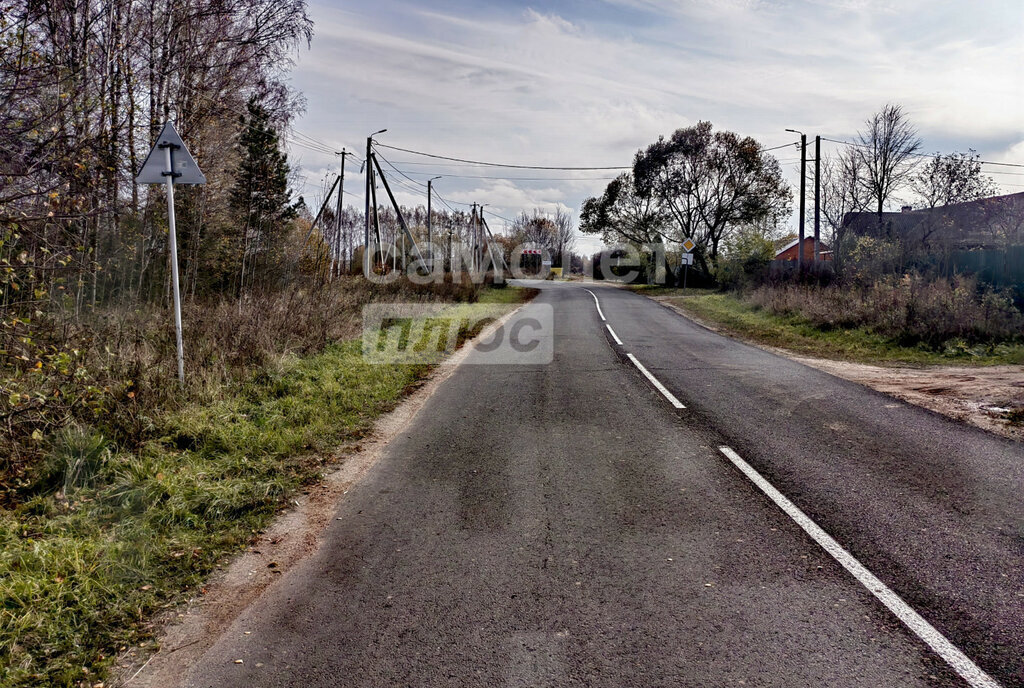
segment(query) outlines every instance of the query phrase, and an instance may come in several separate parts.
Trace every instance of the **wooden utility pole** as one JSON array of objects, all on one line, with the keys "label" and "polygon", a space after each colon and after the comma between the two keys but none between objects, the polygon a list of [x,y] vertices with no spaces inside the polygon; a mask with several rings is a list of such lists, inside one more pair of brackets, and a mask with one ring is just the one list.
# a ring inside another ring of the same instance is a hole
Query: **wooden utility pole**
[{"label": "wooden utility pole", "polygon": [[345,160],[347,152],[344,148],[340,154],[341,158],[341,166],[339,180],[339,188],[336,209],[336,229],[334,239],[334,260],[332,260],[332,278],[341,274],[342,268],[342,239],[341,241],[342,227],[343,195],[345,164]]},{"label": "wooden utility pole", "polygon": [[805,237],[805,213],[806,179],[806,168],[807,138],[805,134],[801,134],[801,161],[800,184],[799,215],[799,222],[797,262],[798,273],[802,276],[804,268],[803,248]]},{"label": "wooden utility pole", "polygon": [[821,136],[816,134],[815,141],[815,163],[814,214],[814,256],[815,268],[820,260],[820,171],[821,149]]},{"label": "wooden utility pole", "polygon": [[364,160],[365,174],[365,195],[364,230],[363,272],[365,277],[369,277],[371,273],[370,240],[370,224],[371,174],[372,176],[370,157],[371,152],[372,136],[367,138],[366,149],[366,156]]},{"label": "wooden utility pole", "polygon": [[433,246],[432,223],[432,182],[443,177],[437,176],[427,181],[427,189],[428,193],[427,204],[427,226],[428,234],[429,260],[428,270],[433,273],[435,251]]}]

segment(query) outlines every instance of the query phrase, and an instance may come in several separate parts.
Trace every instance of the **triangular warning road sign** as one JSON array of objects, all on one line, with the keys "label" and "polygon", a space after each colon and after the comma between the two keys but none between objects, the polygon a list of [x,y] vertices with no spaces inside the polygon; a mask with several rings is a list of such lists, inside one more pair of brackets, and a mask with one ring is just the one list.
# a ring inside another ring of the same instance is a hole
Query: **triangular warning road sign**
[{"label": "triangular warning road sign", "polygon": [[[164,126],[155,145],[148,155],[136,179],[138,184],[165,184],[168,176],[173,173],[173,184],[206,184],[206,179],[171,122],[167,121]],[[167,170],[166,149],[170,146],[173,170]]]}]

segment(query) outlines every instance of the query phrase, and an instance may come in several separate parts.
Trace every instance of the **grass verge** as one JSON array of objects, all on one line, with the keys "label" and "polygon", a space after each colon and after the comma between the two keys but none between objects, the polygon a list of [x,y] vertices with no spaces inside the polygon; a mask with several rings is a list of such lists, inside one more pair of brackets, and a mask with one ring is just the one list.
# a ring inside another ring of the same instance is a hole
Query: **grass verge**
[{"label": "grass verge", "polygon": [[687,289],[685,293],[677,289],[638,287],[634,291],[664,300],[699,319],[720,328],[727,333],[765,345],[782,348],[803,355],[873,364],[946,365],[988,365],[1024,363],[1024,345],[1012,344],[947,346],[939,351],[924,345],[906,346],[892,339],[861,328],[840,328],[824,329],[797,315],[775,315],[745,302],[735,294],[709,290]]},{"label": "grass verge", "polygon": [[[40,465],[36,480],[50,488],[0,514],[0,598],[4,599],[0,628],[0,686],[90,686],[101,680],[119,652],[146,639],[153,632],[147,620],[162,609],[174,606],[199,587],[221,559],[245,547],[303,485],[318,481],[334,447],[361,436],[429,373],[428,366],[372,365],[363,360],[359,341],[345,341],[304,357],[289,356],[258,372],[208,404],[191,403],[153,421],[160,435],[132,452],[121,451],[90,427],[68,426],[48,440],[47,459]],[[513,304],[533,296],[531,289],[488,289],[481,294],[481,302]]]}]

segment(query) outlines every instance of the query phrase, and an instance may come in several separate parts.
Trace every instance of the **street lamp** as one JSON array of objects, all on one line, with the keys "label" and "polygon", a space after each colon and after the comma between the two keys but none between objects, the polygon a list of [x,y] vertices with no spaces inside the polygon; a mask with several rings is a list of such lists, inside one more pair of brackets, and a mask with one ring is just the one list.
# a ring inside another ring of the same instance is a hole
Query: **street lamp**
[{"label": "street lamp", "polygon": [[793,129],[787,129],[784,131],[800,134],[801,138],[801,161],[800,184],[799,215],[798,226],[799,226],[797,252],[797,263],[798,275],[803,275],[803,259],[805,232],[805,206],[806,184],[806,165],[807,139],[806,135],[801,131]]}]

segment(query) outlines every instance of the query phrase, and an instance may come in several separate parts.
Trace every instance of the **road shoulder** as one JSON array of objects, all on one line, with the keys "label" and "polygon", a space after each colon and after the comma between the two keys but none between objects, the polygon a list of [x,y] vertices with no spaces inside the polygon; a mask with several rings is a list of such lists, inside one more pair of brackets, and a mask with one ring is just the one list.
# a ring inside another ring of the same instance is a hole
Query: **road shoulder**
[{"label": "road shoulder", "polygon": [[[111,671],[110,685],[122,688],[163,688],[176,684],[247,608],[263,596],[286,573],[318,551],[335,520],[335,515],[347,492],[374,467],[390,443],[406,429],[426,403],[455,372],[472,349],[472,343],[467,343],[442,364],[434,367],[410,394],[391,411],[378,419],[370,433],[360,440],[337,447],[334,452],[334,467],[293,501],[289,510],[283,512],[242,552],[218,570],[196,596],[183,605],[174,607],[151,623],[157,630],[155,643],[128,649]],[[479,333],[475,341],[484,340],[525,305],[528,299]]]},{"label": "road shoulder", "polygon": [[1020,366],[1004,365],[977,367],[955,366],[924,366],[874,365],[806,356],[778,347],[766,346],[706,319],[698,317],[671,301],[671,297],[648,295],[637,292],[707,329],[788,358],[843,379],[857,383],[904,401],[1007,438],[1024,442],[1024,425],[1011,423],[1004,417],[1007,409],[1024,407],[1024,371]]}]

